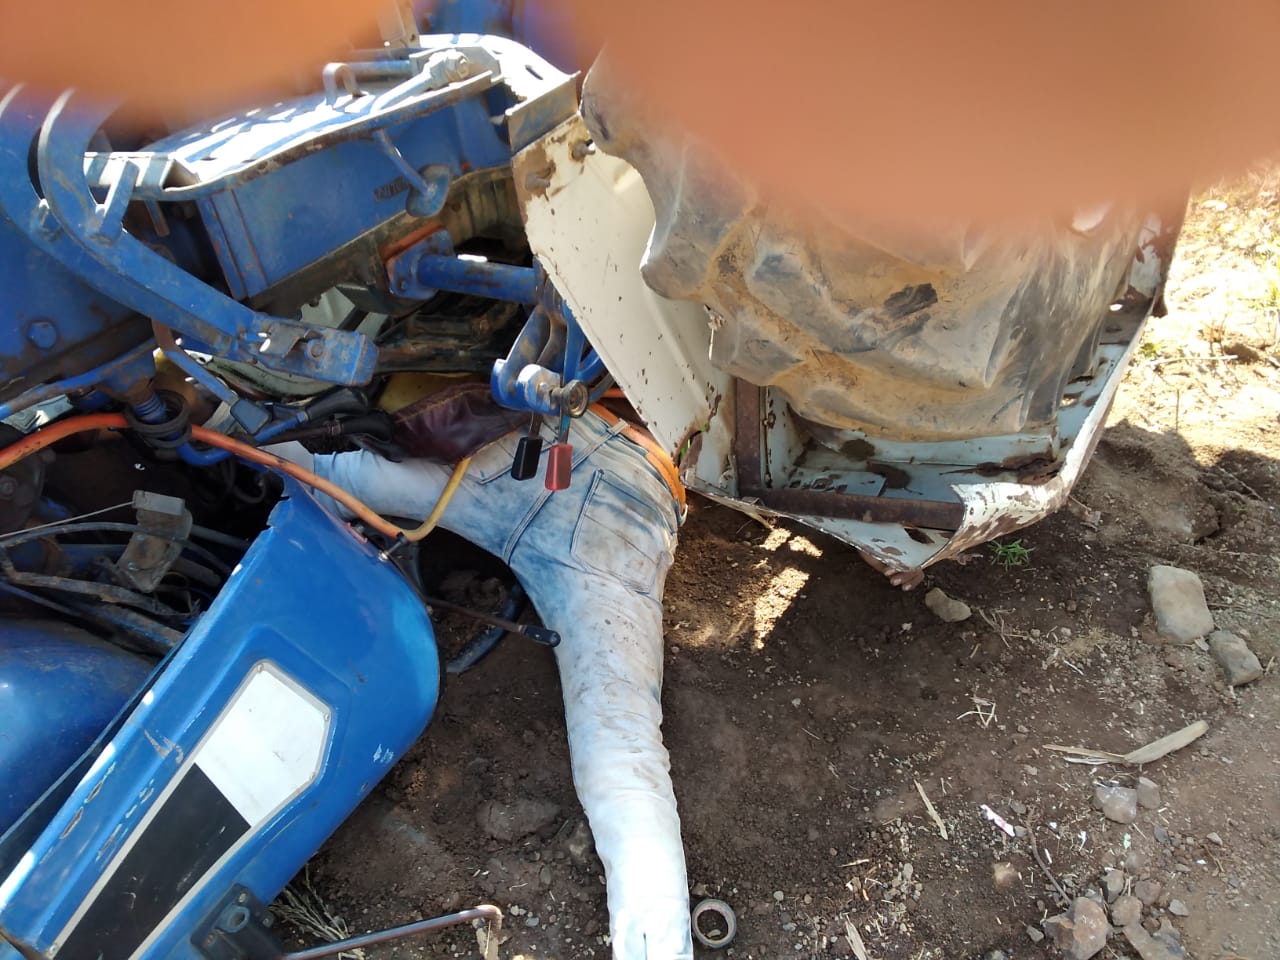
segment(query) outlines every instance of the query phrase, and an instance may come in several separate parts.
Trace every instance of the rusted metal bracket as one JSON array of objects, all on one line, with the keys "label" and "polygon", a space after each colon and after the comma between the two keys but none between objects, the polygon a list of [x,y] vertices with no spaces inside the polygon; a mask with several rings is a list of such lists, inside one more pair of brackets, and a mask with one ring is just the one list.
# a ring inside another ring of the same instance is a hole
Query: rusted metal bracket
[{"label": "rusted metal bracket", "polygon": [[762,420],[761,387],[735,378],[735,421],[734,454],[737,465],[738,497],[745,499],[754,499],[768,509],[787,514],[886,523],[953,531],[960,527],[964,516],[964,505],[958,501],[953,502],[850,494],[832,490],[798,489],[777,489],[765,487],[762,469]]},{"label": "rusted metal bracket", "polygon": [[117,569],[130,586],[145,593],[152,593],[181,554],[184,542],[192,529],[192,517],[182,499],[143,491],[135,491],[133,501],[140,530],[134,534],[117,564]]}]

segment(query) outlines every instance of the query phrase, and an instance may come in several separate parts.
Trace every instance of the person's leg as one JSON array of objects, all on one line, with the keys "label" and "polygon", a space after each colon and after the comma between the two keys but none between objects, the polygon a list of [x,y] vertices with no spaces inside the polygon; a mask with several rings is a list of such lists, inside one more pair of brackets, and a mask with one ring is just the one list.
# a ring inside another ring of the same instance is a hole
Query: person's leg
[{"label": "person's leg", "polygon": [[[679,822],[661,730],[662,627],[661,594],[678,524],[673,499],[638,449],[590,415],[574,425],[575,462],[572,487],[549,495],[537,480],[518,482],[509,478],[510,452],[500,443],[482,452],[446,511],[441,524],[508,561],[547,625],[562,635],[557,652],[575,784],[605,868],[614,956],[620,960],[683,960],[692,956],[685,868]],[[365,452],[316,458],[311,468],[385,514],[416,518],[430,513],[449,475],[449,468],[421,461],[390,462]]]}]

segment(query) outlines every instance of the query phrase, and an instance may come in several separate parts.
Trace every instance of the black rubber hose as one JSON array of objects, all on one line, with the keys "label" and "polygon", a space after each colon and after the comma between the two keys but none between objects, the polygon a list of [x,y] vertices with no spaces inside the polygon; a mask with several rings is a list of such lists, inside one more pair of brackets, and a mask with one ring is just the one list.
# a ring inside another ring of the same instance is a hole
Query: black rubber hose
[{"label": "black rubber hose", "polygon": [[[68,523],[25,531],[19,531],[0,537],[0,547],[10,547],[34,540],[70,533],[105,532],[129,533],[148,532],[137,524],[85,521],[87,522]],[[225,576],[230,576],[231,568],[222,560],[203,547],[185,540],[180,542],[184,551],[198,556]],[[232,538],[228,538],[234,543],[240,543]]]}]

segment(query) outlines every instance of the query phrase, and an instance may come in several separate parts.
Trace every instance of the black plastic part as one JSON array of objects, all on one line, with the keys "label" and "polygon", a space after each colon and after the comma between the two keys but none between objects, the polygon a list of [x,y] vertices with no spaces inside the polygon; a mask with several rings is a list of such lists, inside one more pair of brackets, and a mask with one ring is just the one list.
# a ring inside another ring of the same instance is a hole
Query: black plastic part
[{"label": "black plastic part", "polygon": [[543,442],[541,437],[535,436],[524,436],[518,442],[516,451],[513,461],[511,472],[512,478],[518,481],[528,480],[536,476],[538,472]]},{"label": "black plastic part", "polygon": [[219,903],[210,920],[198,927],[192,937],[192,943],[202,955],[210,960],[274,960],[283,954],[283,946],[273,930],[274,919],[269,910],[250,890],[240,885],[235,885]]},{"label": "black plastic part", "polygon": [[369,402],[367,396],[361,391],[347,387],[340,387],[313,399],[303,408],[304,422],[313,423],[338,414],[362,414],[369,410]]}]

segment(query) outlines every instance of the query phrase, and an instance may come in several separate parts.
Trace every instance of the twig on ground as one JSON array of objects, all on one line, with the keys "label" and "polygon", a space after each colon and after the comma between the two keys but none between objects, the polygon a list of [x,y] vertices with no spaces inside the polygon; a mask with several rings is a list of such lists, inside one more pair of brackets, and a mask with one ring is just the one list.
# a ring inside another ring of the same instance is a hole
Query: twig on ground
[{"label": "twig on ground", "polygon": [[1024,820],[1024,825],[1028,832],[1032,854],[1037,864],[1048,878],[1060,897],[1060,905],[1064,907],[1070,904],[1070,899],[1065,890],[1050,870],[1041,855],[1038,848],[1038,840],[1035,829],[1029,820]]},{"label": "twig on ground", "polygon": [[851,920],[845,919],[845,926],[846,938],[858,960],[868,960],[868,955],[867,950],[861,936],[856,927]]},{"label": "twig on ground", "polygon": [[[302,876],[290,882],[271,906],[271,912],[301,931],[331,942],[346,939],[351,935],[348,925],[343,918],[334,914],[310,882],[309,869],[304,869]],[[340,960],[364,960],[365,954],[362,948],[338,953]]]},{"label": "twig on ground", "polygon": [[1072,755],[1077,759],[1066,758],[1071,762],[1100,763],[1117,763],[1135,766],[1150,763],[1186,746],[1208,731],[1207,721],[1199,720],[1181,729],[1123,755],[1089,748],[1046,744],[1045,749]]},{"label": "twig on ground", "polygon": [[933,820],[939,831],[941,838],[945,841],[950,840],[946,826],[931,802],[920,782],[916,780],[915,785],[929,815]]},{"label": "twig on ground", "polygon": [[1184,356],[1163,358],[1147,361],[1146,366],[1151,367],[1159,367],[1168,364],[1182,362],[1233,362],[1239,359],[1237,355],[1223,355],[1209,356]]}]

